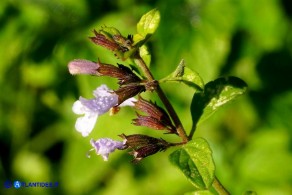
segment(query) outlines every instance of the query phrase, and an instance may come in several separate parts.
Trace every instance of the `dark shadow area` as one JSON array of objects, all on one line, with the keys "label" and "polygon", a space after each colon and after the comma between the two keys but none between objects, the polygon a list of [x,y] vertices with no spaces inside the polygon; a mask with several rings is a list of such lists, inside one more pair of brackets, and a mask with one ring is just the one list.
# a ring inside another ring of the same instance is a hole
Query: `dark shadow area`
[{"label": "dark shadow area", "polygon": [[19,9],[11,5],[8,5],[3,11],[2,16],[0,18],[0,29],[4,28],[4,27],[8,21],[12,19],[13,18],[18,17],[20,12]]},{"label": "dark shadow area", "polygon": [[290,0],[281,0],[282,6],[283,9],[286,15],[291,19],[292,19],[292,1]]},{"label": "dark shadow area", "polygon": [[45,156],[47,156],[53,164],[58,163],[56,164],[60,163],[61,159],[63,156],[64,146],[64,142],[58,142],[56,143],[50,147],[47,151],[44,152]]},{"label": "dark shadow area", "polygon": [[[0,174],[4,177],[7,178],[11,177],[12,172],[11,167],[11,163],[10,163],[12,159],[11,142],[11,136],[6,134],[5,136],[3,135],[1,135],[0,142],[1,151],[0,156],[1,163],[3,170],[4,171]],[[0,179],[2,179],[1,177]]]},{"label": "dark shadow area", "polygon": [[272,100],[275,96],[292,89],[292,82],[291,78],[292,68],[292,57],[288,50],[284,49],[283,50],[277,51],[270,53],[265,54],[258,63],[257,68],[258,74],[262,82],[262,89],[258,91],[250,91],[250,95],[255,105],[258,109],[260,116],[265,117],[267,111]]},{"label": "dark shadow area", "polygon": [[34,116],[31,118],[33,119],[32,124],[32,130],[30,134],[30,137],[33,137],[42,131],[49,126],[53,124],[60,118],[59,114],[49,108],[40,101],[41,98],[36,98],[37,102],[35,104],[35,109],[33,113]]},{"label": "dark shadow area", "polygon": [[242,30],[238,30],[238,31],[234,33],[232,38],[231,41],[231,48],[225,64],[220,71],[220,74],[218,75],[228,75],[231,70],[234,66],[237,60],[241,58],[241,50],[248,36],[246,32]]}]

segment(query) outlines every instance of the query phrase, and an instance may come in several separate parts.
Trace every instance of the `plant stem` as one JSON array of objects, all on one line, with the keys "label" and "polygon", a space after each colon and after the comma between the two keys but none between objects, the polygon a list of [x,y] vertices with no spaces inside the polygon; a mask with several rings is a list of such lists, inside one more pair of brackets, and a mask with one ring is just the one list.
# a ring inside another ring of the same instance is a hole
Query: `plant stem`
[{"label": "plant stem", "polygon": [[166,96],[158,84],[156,91],[161,100],[164,104],[166,108],[167,109],[169,114],[174,122],[177,130],[178,135],[182,138],[183,142],[188,142],[188,138],[180,120],[177,115],[174,109]]},{"label": "plant stem", "polygon": [[216,176],[215,177],[214,181],[212,185],[216,192],[220,195],[230,195],[230,194],[224,187],[220,182]]},{"label": "plant stem", "polygon": [[196,129],[196,124],[193,124],[192,128],[188,137],[189,137],[189,140],[192,140],[192,138]]},{"label": "plant stem", "polygon": [[[164,93],[159,84],[158,83],[156,90],[157,93],[159,97],[163,103],[173,121],[176,127],[178,135],[181,137],[184,143],[188,142],[189,139],[188,138],[181,122],[173,107]],[[153,81],[155,80],[152,74],[146,65],[144,61],[138,53],[134,59],[135,63],[140,67],[146,77],[149,81]]]}]

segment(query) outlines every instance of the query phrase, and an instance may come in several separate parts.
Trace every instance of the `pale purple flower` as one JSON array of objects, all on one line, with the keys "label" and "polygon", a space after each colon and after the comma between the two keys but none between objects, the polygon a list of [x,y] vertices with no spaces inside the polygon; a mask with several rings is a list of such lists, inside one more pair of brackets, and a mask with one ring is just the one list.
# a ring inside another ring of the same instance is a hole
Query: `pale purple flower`
[{"label": "pale purple flower", "polygon": [[[83,116],[79,117],[76,122],[75,127],[77,131],[81,133],[84,137],[88,136],[94,127],[94,126],[99,115],[103,114],[110,110],[113,107],[118,105],[118,95],[116,94],[105,85],[102,85],[95,90],[94,90],[93,94],[95,98],[89,100],[82,97],[79,98],[73,105],[72,109],[74,113],[81,115],[83,114]],[[134,105],[133,101],[137,101],[136,100],[135,98],[130,98],[118,106],[134,106]]]},{"label": "pale purple flower", "polygon": [[97,155],[101,155],[102,156],[104,161],[108,161],[109,154],[113,152],[117,149],[121,150],[125,149],[124,143],[120,141],[115,141],[109,138],[101,138],[96,141],[92,139],[91,138],[90,142],[93,147],[94,148],[90,150],[96,149],[95,150]]},{"label": "pale purple flower", "polygon": [[80,59],[76,59],[74,60],[69,62],[68,65],[69,72],[73,75],[80,74],[84,74],[99,75],[98,71],[97,71],[100,66],[99,63],[96,63],[91,61]]}]

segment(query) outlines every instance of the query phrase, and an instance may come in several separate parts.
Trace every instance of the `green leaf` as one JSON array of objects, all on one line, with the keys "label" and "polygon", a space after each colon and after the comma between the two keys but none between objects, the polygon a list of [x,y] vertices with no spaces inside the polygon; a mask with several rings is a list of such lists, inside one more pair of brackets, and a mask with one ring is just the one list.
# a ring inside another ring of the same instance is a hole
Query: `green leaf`
[{"label": "green leaf", "polygon": [[139,53],[142,58],[146,64],[148,68],[150,66],[151,60],[151,54],[150,54],[146,45],[142,45],[139,50]]},{"label": "green leaf", "polygon": [[143,45],[151,36],[156,30],[158,28],[160,20],[160,14],[158,10],[156,9],[154,9],[150,11],[142,16],[140,20],[137,24],[137,34],[134,34],[133,37],[134,42],[133,45],[137,47],[139,47]]},{"label": "green leaf", "polygon": [[236,77],[229,77],[225,78],[219,78],[206,84],[203,92],[196,92],[193,97],[191,105],[191,111],[193,123],[193,127],[197,125],[205,120],[221,107],[232,100],[241,95],[244,94],[247,88],[247,84],[242,80]]},{"label": "green leaf", "polygon": [[215,175],[214,176],[215,167],[212,156],[212,152],[206,140],[202,138],[197,138],[188,143],[172,153],[169,157],[171,162],[178,167],[189,180],[193,184],[197,190],[205,190],[209,188],[213,182]]},{"label": "green leaf", "polygon": [[184,60],[181,60],[181,61],[175,71],[166,77],[160,80],[160,82],[166,82],[170,81],[181,82],[197,90],[202,91],[204,87],[204,83],[202,79],[198,73],[192,70],[184,65]]},{"label": "green leaf", "polygon": [[133,37],[133,41],[134,41],[133,45],[137,47],[139,47],[143,45],[147,40],[147,38],[145,41],[145,37],[139,34],[134,34]]},{"label": "green leaf", "polygon": [[160,14],[158,10],[156,9],[154,9],[150,11],[143,15],[137,25],[137,32],[145,38],[148,35],[150,35],[154,33],[159,25],[160,19]]}]

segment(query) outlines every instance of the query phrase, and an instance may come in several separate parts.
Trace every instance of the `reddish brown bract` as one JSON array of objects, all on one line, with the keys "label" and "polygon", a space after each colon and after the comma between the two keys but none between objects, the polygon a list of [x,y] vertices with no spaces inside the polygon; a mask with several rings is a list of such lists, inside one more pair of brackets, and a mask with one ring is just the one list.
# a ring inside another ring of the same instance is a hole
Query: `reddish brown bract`
[{"label": "reddish brown bract", "polygon": [[169,117],[165,111],[162,108],[151,102],[149,102],[140,97],[139,98],[137,102],[135,102],[135,108],[147,114],[148,114],[148,116],[144,116],[137,113],[138,118],[137,118],[133,120],[133,124],[139,126],[145,126],[153,129],[160,130],[166,129],[169,133],[177,134],[176,130]]},{"label": "reddish brown bract", "polygon": [[119,45],[114,41],[109,39],[104,35],[100,33],[98,33],[95,29],[94,31],[95,37],[89,37],[91,41],[98,45],[102,46],[110,50],[114,51],[118,49],[119,49]]}]

